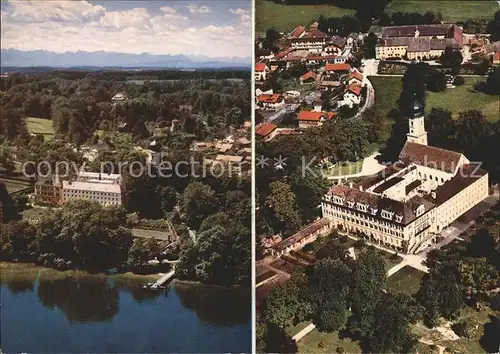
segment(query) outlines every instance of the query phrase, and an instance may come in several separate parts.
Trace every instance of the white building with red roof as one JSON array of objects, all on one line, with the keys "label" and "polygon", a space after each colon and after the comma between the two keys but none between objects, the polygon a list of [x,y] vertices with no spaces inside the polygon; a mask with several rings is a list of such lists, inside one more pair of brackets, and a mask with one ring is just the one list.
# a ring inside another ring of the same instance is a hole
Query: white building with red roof
[{"label": "white building with red roof", "polygon": [[337,113],[333,112],[301,111],[297,115],[297,119],[299,124],[299,128],[303,129],[320,126],[325,122],[335,118]]},{"label": "white building with red roof", "polygon": [[266,63],[257,63],[255,64],[254,73],[254,77],[256,81],[263,81],[267,80],[267,77],[270,71],[270,70]]},{"label": "white building with red roof", "polygon": [[263,109],[276,110],[284,106],[285,102],[284,98],[282,94],[263,94],[258,96],[257,97],[257,105]]},{"label": "white building with red roof", "polygon": [[261,138],[266,142],[270,141],[271,140],[278,134],[277,129],[277,125],[273,123],[268,122],[264,122],[256,126],[255,131],[257,137]]}]

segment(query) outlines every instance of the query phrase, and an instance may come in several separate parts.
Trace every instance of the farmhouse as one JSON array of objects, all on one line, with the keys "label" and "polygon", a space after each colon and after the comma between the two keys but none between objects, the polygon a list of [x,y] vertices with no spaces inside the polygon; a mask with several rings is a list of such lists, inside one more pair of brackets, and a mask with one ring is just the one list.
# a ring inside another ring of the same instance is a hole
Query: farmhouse
[{"label": "farmhouse", "polygon": [[256,64],[255,65],[255,80],[258,81],[264,81],[266,80],[270,70],[266,63],[258,63]]},{"label": "farmhouse", "polygon": [[305,111],[301,111],[297,114],[297,118],[299,123],[299,128],[303,129],[320,126],[326,121],[330,120],[337,115],[333,112],[327,112]]},{"label": "farmhouse", "polygon": [[267,142],[273,139],[277,134],[277,125],[276,125],[272,123],[266,122],[260,124],[256,126],[256,130],[255,131],[257,136],[258,136],[264,140],[264,142]]},{"label": "farmhouse", "polygon": [[283,95],[279,94],[262,94],[257,97],[257,104],[261,107],[265,109],[275,110],[281,108],[285,103]]}]

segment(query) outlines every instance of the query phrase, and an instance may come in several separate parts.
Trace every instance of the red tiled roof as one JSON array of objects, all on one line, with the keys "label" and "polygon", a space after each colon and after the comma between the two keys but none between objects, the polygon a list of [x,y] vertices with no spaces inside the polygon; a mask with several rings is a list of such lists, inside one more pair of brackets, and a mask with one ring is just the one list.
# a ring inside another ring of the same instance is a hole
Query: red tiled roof
[{"label": "red tiled roof", "polygon": [[306,73],[301,76],[300,79],[304,81],[315,77],[315,73],[312,71],[310,71]]},{"label": "red tiled roof", "polygon": [[304,228],[295,234],[274,245],[273,248],[275,251],[279,251],[283,250],[297,242],[314,233],[326,226],[330,225],[331,222],[329,218],[324,217],[324,218],[318,220],[308,225]]},{"label": "red tiled roof", "polygon": [[265,63],[259,63],[255,64],[255,71],[257,72],[261,72],[266,70],[267,66]]},{"label": "red tiled roof", "polygon": [[361,92],[361,86],[358,84],[353,84],[348,87],[348,91],[352,92],[353,93],[357,96],[359,96]]},{"label": "red tiled roof", "polygon": [[453,173],[459,165],[460,160],[463,155],[460,153],[435,147],[420,144],[411,142],[406,142],[399,156],[399,159],[405,162],[409,161],[419,165],[440,170],[447,172]]},{"label": "red tiled roof", "polygon": [[352,79],[350,78],[355,78],[361,82],[362,80],[363,82],[363,75],[357,71],[354,71],[350,73],[348,77],[348,80]]},{"label": "red tiled roof", "polygon": [[493,60],[500,60],[500,51],[497,51],[494,56]]},{"label": "red tiled roof", "polygon": [[307,57],[307,60],[322,60],[333,59],[337,57],[337,55],[318,55],[314,56],[311,56]]},{"label": "red tiled roof", "polygon": [[279,102],[280,98],[282,98],[282,95],[280,94],[262,94],[258,96],[258,100],[259,102],[268,103],[275,103]]},{"label": "red tiled roof", "polygon": [[350,64],[327,64],[325,67],[325,71],[350,71],[351,67]]},{"label": "red tiled roof", "polygon": [[266,122],[267,123],[262,123],[257,126],[256,127],[256,134],[261,136],[264,137],[265,137],[275,130],[277,127],[278,126],[272,123]]},{"label": "red tiled roof", "polygon": [[290,48],[286,50],[279,53],[275,55],[274,59],[277,60],[281,59],[285,57],[292,52],[292,49]]},{"label": "red tiled roof", "polygon": [[307,36],[309,38],[323,38],[327,37],[327,34],[326,34],[320,30],[314,29],[310,31]]},{"label": "red tiled roof", "polygon": [[305,31],[305,27],[301,26],[303,25],[299,25],[292,31],[291,36],[292,37],[296,38],[298,37]]},{"label": "red tiled roof", "polygon": [[332,118],[337,115],[333,112],[324,112],[304,111],[300,111],[297,116],[298,120],[301,121],[320,121],[322,117],[328,120],[332,119]]}]

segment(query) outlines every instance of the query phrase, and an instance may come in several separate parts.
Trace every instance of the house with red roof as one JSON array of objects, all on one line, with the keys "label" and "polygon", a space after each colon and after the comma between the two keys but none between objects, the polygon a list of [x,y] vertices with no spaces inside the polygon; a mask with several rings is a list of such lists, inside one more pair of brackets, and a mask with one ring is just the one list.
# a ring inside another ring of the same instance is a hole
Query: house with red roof
[{"label": "house with red roof", "polygon": [[301,84],[314,82],[316,77],[316,74],[312,71],[308,71],[308,72],[302,75],[299,79]]},{"label": "house with red roof", "polygon": [[270,70],[266,63],[256,63],[255,66],[254,73],[255,81],[264,81],[266,80]]},{"label": "house with red roof", "polygon": [[304,111],[300,111],[297,115],[297,119],[299,124],[299,128],[303,129],[320,126],[326,121],[330,120],[336,117],[336,112],[326,112]]},{"label": "house with red roof", "polygon": [[267,142],[273,139],[277,134],[277,125],[269,122],[265,122],[256,126],[255,133],[256,131],[256,136],[260,138],[265,142]]},{"label": "house with red roof", "polygon": [[345,64],[329,64],[325,65],[325,72],[330,73],[342,74],[344,73],[346,74],[350,72],[351,71],[351,67],[350,64],[343,63]]},{"label": "house with red roof", "polygon": [[322,52],[324,46],[328,41],[328,35],[317,29],[313,28],[306,32],[308,33],[303,34],[299,37],[290,37],[290,43],[292,50],[307,50],[318,54]]},{"label": "house with red roof", "polygon": [[351,107],[355,104],[359,105],[361,101],[361,94],[362,86],[359,84],[355,83],[347,87],[346,91],[343,96],[343,100],[338,102],[338,105],[347,105]]},{"label": "house with red roof", "polygon": [[363,76],[359,71],[355,70],[354,70],[349,74],[348,79],[348,86],[350,86],[353,84],[359,84],[361,85],[363,81]]},{"label": "house with red roof", "polygon": [[264,109],[270,109],[275,110],[280,108],[286,103],[282,94],[262,94],[258,96],[257,97],[257,104],[258,106],[263,108]]},{"label": "house with red roof", "polygon": [[290,33],[289,38],[299,38],[305,35],[306,31],[305,33],[306,28],[304,26],[300,25],[299,25]]}]

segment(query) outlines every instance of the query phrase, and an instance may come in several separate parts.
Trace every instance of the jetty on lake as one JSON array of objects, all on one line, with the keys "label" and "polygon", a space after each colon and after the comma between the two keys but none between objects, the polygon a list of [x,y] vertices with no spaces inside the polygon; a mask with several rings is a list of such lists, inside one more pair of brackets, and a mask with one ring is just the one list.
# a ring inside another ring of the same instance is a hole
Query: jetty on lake
[{"label": "jetty on lake", "polygon": [[152,290],[158,290],[165,289],[165,284],[171,281],[173,278],[175,274],[175,269],[172,269],[172,270],[165,274],[160,277],[156,282],[152,283],[146,283],[146,284],[142,286],[142,288]]}]

